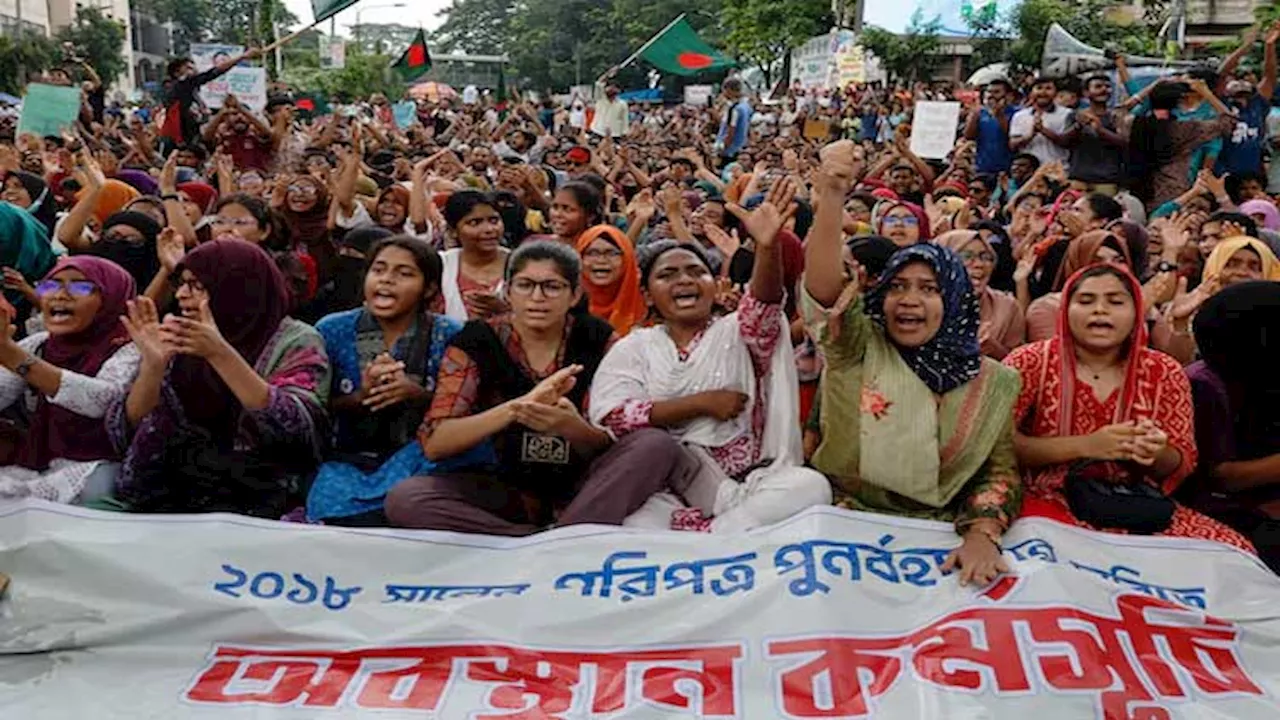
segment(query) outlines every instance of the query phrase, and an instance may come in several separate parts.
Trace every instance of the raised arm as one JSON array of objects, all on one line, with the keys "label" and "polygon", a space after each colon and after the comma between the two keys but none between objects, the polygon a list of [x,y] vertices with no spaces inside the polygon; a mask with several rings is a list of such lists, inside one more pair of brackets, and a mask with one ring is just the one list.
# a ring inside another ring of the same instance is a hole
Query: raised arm
[{"label": "raised arm", "polygon": [[1277,79],[1277,43],[1280,39],[1280,18],[1269,29],[1265,39],[1264,50],[1264,65],[1263,76],[1258,87],[1258,93],[1269,102],[1273,98]]},{"label": "raised arm", "polygon": [[814,184],[815,219],[805,244],[805,268],[804,279],[805,289],[812,298],[824,307],[833,307],[845,287],[842,257],[842,226],[844,202],[847,192],[853,185],[864,162],[861,149],[850,140],[842,140],[825,147],[821,152],[821,165]]}]

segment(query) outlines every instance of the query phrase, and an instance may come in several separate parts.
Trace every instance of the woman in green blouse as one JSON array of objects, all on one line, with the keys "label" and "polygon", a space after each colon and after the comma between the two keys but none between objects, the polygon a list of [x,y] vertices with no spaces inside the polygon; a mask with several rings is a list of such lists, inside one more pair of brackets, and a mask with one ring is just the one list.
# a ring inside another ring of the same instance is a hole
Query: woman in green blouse
[{"label": "woman in green blouse", "polygon": [[859,268],[850,282],[843,273],[840,226],[842,202],[859,169],[858,148],[843,140],[824,149],[822,168],[815,184],[818,211],[806,248],[803,306],[806,322],[825,354],[826,366],[821,385],[821,441],[811,463],[834,480],[837,504],[854,509],[953,522],[964,541],[943,567],[960,567],[962,583],[986,584],[1007,568],[1000,556],[1000,538],[1020,509],[1022,493],[1014,454],[1012,411],[1021,384],[1018,376],[996,362],[982,357],[978,344],[979,304],[961,260],[952,250],[922,243],[897,251],[875,285],[864,294]]}]

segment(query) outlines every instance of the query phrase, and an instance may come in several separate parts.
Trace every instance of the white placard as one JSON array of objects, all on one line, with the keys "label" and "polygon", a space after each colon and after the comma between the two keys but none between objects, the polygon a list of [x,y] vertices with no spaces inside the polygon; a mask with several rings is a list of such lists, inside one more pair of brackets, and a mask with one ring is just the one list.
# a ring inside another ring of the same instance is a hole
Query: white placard
[{"label": "white placard", "polygon": [[924,159],[945,159],[955,145],[961,108],[961,104],[957,102],[920,101],[915,103],[911,125],[910,148],[913,153]]},{"label": "white placard", "polygon": [[699,107],[707,106],[710,102],[713,92],[713,86],[709,85],[687,85],[684,89],[684,104]]},{"label": "white placard", "polygon": [[[267,81],[265,69],[240,64],[221,77],[203,85],[200,91],[201,101],[212,110],[221,109],[226,94],[234,94],[242,105],[256,112],[263,112],[267,101]],[[225,60],[237,57],[244,52],[243,46],[222,44],[191,44],[190,51],[198,72],[204,72]]]},{"label": "white placard", "polygon": [[1214,542],[1098,534],[1043,519],[1020,519],[1003,540],[1014,573],[985,588],[965,588],[938,566],[958,540],[951,525],[817,507],[773,527],[738,535],[634,531],[596,526],[564,528],[521,539],[296,525],[230,516],[143,516],[103,513],[30,501],[0,506],[0,567],[12,581],[0,608],[0,707],[14,720],[178,718],[201,720],[405,720],[521,717],[596,720],[679,718],[973,718],[1058,720],[1152,718],[1280,718],[1280,617],[1274,611],[1280,581],[1253,557]]}]

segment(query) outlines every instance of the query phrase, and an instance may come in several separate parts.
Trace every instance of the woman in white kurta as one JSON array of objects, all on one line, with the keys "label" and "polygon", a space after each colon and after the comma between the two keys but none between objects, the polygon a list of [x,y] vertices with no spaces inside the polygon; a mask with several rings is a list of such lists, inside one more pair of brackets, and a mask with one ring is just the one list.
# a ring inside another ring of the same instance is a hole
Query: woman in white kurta
[{"label": "woman in white kurta", "polygon": [[62,260],[36,287],[45,330],[14,342],[12,318],[5,318],[5,332],[0,337],[0,408],[17,408],[27,421],[26,431],[17,445],[13,464],[0,467],[0,498],[34,497],[61,503],[84,502],[112,492],[119,466],[105,428],[104,417],[108,407],[126,395],[139,367],[140,357],[120,319],[136,293],[134,278],[118,265],[102,258],[78,256]]},{"label": "woman in white kurta", "polygon": [[798,384],[783,303],[785,295],[776,236],[785,220],[787,183],[781,183],[753,214],[731,205],[757,242],[751,286],[734,313],[717,318],[712,313],[717,288],[704,252],[697,246],[669,242],[652,245],[643,261],[641,283],[648,300],[663,320],[662,325],[636,330],[615,344],[598,368],[590,392],[591,420],[617,437],[644,427],[662,427],[682,441],[690,460],[688,472],[673,481],[673,492],[656,495],[627,521],[627,525],[730,533],[778,522],[810,506],[831,503],[831,486],[822,474],[803,467],[798,411]]}]

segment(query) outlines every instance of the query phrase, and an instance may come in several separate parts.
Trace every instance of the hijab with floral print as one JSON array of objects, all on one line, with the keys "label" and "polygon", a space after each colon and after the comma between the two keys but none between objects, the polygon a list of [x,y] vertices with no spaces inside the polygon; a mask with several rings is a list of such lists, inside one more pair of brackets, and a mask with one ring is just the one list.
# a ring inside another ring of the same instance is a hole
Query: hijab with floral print
[{"label": "hijab with floral print", "polygon": [[931,244],[919,244],[897,251],[890,259],[876,286],[868,293],[865,306],[867,315],[883,330],[886,325],[884,305],[890,285],[903,268],[911,263],[922,262],[931,267],[936,276],[943,302],[943,317],[938,331],[928,342],[917,348],[897,347],[899,354],[916,375],[935,393],[944,394],[974,379],[981,369],[981,356],[978,339],[980,320],[980,306],[963,263],[957,254],[949,249]]}]

